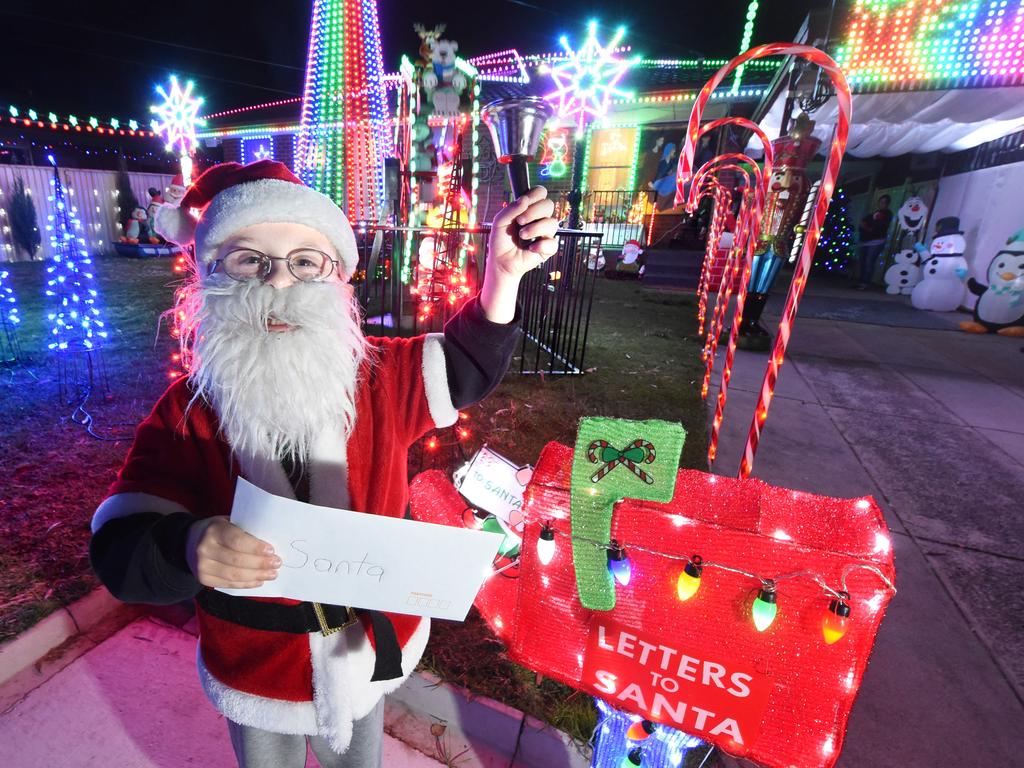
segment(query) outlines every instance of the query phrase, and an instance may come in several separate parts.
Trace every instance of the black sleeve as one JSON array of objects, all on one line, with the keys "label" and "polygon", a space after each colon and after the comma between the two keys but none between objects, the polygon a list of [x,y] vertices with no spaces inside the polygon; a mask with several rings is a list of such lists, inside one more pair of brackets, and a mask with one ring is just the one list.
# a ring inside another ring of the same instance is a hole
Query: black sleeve
[{"label": "black sleeve", "polygon": [[457,409],[479,402],[499,384],[510,364],[514,350],[520,338],[519,323],[522,309],[517,305],[515,318],[508,324],[492,323],[485,316],[476,296],[448,321],[444,328],[444,347],[449,391],[453,406]]},{"label": "black sleeve", "polygon": [[166,515],[145,512],[109,520],[94,534],[90,542],[90,562],[100,580],[115,597],[125,602],[166,605],[192,599],[203,587],[192,573],[185,559],[186,544],[189,528],[198,518],[184,511]]}]

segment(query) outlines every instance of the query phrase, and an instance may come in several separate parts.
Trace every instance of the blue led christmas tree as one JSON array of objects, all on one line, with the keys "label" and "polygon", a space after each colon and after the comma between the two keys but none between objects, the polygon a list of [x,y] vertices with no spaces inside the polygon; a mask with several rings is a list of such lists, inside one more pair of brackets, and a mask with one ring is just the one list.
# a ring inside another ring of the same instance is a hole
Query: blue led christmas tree
[{"label": "blue led christmas tree", "polygon": [[16,363],[20,357],[20,346],[18,340],[17,330],[20,320],[15,294],[9,283],[9,272],[5,270],[0,270],[0,363]]},{"label": "blue led christmas tree", "polygon": [[848,201],[843,189],[838,187],[831,202],[815,252],[813,267],[840,274],[850,270],[853,261],[855,233],[849,214]]},{"label": "blue led christmas tree", "polygon": [[53,253],[52,262],[46,269],[50,276],[45,294],[52,299],[48,318],[51,324],[51,336],[47,348],[60,352],[76,349],[92,350],[99,348],[108,335],[97,304],[98,293],[93,286],[92,262],[86,247],[76,209],[69,201],[67,191],[62,182],[54,159],[51,154],[48,158],[54,169],[51,200],[53,213],[48,216],[48,228]]},{"label": "blue led christmas tree", "polygon": [[712,748],[699,739],[667,726],[643,720],[638,716],[615,709],[602,699],[594,698],[599,712],[599,718],[595,738],[595,747],[590,768],[681,768],[690,750],[700,748],[700,756],[706,758]]}]

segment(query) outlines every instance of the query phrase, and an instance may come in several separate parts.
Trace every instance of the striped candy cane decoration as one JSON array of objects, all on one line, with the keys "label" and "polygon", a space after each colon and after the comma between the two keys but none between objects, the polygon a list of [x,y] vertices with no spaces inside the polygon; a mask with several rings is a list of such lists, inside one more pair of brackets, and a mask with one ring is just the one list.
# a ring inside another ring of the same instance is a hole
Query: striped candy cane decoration
[{"label": "striped candy cane decoration", "polygon": [[697,98],[689,120],[686,140],[678,165],[676,203],[680,205],[685,197],[685,185],[691,176],[694,156],[700,132],[701,116],[712,93],[733,70],[750,60],[775,55],[799,56],[821,67],[829,77],[836,92],[839,114],[836,127],[814,209],[814,214],[809,224],[798,261],[773,349],[766,370],[738,475],[742,478],[749,477],[764,423],[766,418],[795,317],[825,216],[831,200],[848,137],[852,111],[852,97],[846,78],[834,60],[815,47],[790,43],[773,43],[756,47],[735,58],[719,70],[704,86]]},{"label": "striped candy cane decoration", "polygon": [[850,122],[853,111],[853,99],[845,77],[836,62],[825,53],[811,46],[791,43],[770,43],[752,49],[735,57],[708,81],[697,96],[686,132],[686,138],[676,174],[676,205],[681,204],[685,197],[685,187],[693,170],[693,157],[700,131],[700,118],[713,92],[732,71],[747,61],[766,56],[787,55],[804,57],[824,70],[835,89],[839,108],[839,116],[814,209],[783,311],[771,356],[769,360],[750,431],[744,447],[739,472],[741,478],[750,476],[761,435],[761,430],[767,418],[778,375],[804,290],[823,221],[835,189],[850,130]]},{"label": "striped candy cane decoration", "polygon": [[[719,434],[724,412],[735,352],[753,265],[753,254],[759,238],[759,226],[755,225],[748,234],[744,248],[743,271],[737,296],[733,322],[730,331],[725,360],[716,401],[716,410],[714,415],[708,449],[708,462],[713,463],[716,457]],[[754,221],[759,224],[762,219],[765,196],[762,192],[763,187],[759,187],[752,213]]]},{"label": "striped candy cane decoration", "polygon": [[702,399],[706,399],[723,324],[734,286],[743,264],[743,257],[747,251],[747,244],[752,238],[752,221],[751,202],[755,194],[749,190],[745,190],[741,206],[742,210],[737,226],[736,240],[729,254],[716,300],[715,310],[705,342],[704,356],[705,371],[701,389]]},{"label": "striped candy cane decoration", "polygon": [[717,244],[724,230],[726,217],[731,203],[732,194],[713,176],[706,176],[706,183],[702,185],[699,197],[693,206],[695,210],[703,197],[711,197],[713,201],[711,225],[710,225],[698,288],[698,311],[699,335],[704,333],[708,288],[713,260],[717,251]]},{"label": "striped candy cane decoration", "polygon": [[[746,186],[733,248],[729,252],[723,274],[723,280],[716,297],[715,308],[709,328],[702,355],[706,366],[701,390],[702,398],[706,398],[713,369],[719,339],[735,281],[741,270],[747,242],[750,238],[757,238],[759,219],[751,215],[751,204],[756,203],[760,209],[764,178],[758,166],[748,157],[740,153],[729,153],[718,156],[702,166],[694,177],[695,185],[700,183],[706,174],[716,173],[722,170],[734,170],[743,174]],[[742,166],[732,161],[744,162],[749,168]]]},{"label": "striped candy cane decoration", "polygon": [[[732,116],[717,119],[700,127],[697,136],[697,141],[706,134],[723,126],[732,125],[751,132],[762,144],[764,155],[764,162],[759,189],[762,200],[767,199],[767,185],[772,173],[774,162],[774,149],[768,137],[758,125],[747,118]],[[698,311],[699,333],[703,334],[707,300],[708,283],[706,281],[710,274],[710,265],[709,258],[713,258],[718,239],[709,240],[698,289]],[[697,185],[692,185],[687,209],[691,214],[696,208],[693,191]],[[758,230],[760,229],[760,215],[754,219]],[[677,190],[680,178],[677,174]],[[746,291],[742,291],[742,295],[745,299]],[[738,308],[742,311],[742,305],[738,303]]]}]

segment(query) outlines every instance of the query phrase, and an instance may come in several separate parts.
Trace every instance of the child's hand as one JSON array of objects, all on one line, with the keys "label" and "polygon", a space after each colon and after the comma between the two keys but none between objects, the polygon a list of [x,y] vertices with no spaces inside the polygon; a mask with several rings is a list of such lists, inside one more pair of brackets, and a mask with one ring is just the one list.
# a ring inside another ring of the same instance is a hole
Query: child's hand
[{"label": "child's hand", "polygon": [[[547,197],[547,189],[538,185],[499,213],[493,220],[488,252],[488,271],[495,270],[503,276],[513,277],[517,280],[556,253],[558,245],[555,236],[559,225],[553,217],[554,205]],[[536,238],[535,242],[524,248],[519,246]]]},{"label": "child's hand", "polygon": [[187,562],[200,583],[208,587],[243,589],[261,586],[266,581],[275,579],[281,562],[269,544],[251,535],[229,521],[228,517],[218,516],[210,522],[202,521],[192,525],[199,536],[189,535],[186,556]]}]

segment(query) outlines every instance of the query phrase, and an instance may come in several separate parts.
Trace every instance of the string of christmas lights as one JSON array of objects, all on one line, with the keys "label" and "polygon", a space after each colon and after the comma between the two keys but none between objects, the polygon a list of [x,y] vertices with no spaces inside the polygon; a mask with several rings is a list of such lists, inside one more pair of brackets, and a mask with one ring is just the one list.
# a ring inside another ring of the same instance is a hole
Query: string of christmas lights
[{"label": "string of christmas lights", "polygon": [[302,97],[295,97],[293,98],[283,99],[252,105],[225,110],[201,116],[203,120],[209,120],[217,118],[226,117],[263,109],[267,109],[290,104],[296,104],[301,103]]},{"label": "string of christmas lights", "polygon": [[[13,104],[8,106],[8,121],[13,124],[20,124],[25,126],[42,128],[47,126],[55,130],[95,132],[101,134],[137,136],[151,138],[157,134],[140,127],[139,123],[133,119],[123,122],[116,118],[112,118],[104,125],[95,117],[91,115],[83,125],[75,115],[69,115],[63,119],[54,112],[48,112],[45,121],[35,109],[27,109],[23,110]],[[121,126],[126,125],[127,129]]]},{"label": "string of christmas lights", "polygon": [[[896,595],[896,588],[878,567],[863,563],[849,563],[841,570],[838,587],[831,586],[820,573],[804,570],[766,576],[737,566],[705,559],[699,554],[684,556],[645,546],[625,543],[614,539],[603,541],[579,534],[568,533],[555,528],[549,520],[526,517],[523,525],[541,525],[535,550],[541,565],[550,565],[556,551],[556,536],[572,542],[580,542],[607,552],[609,570],[620,585],[628,586],[632,576],[632,565],[629,558],[630,550],[684,563],[677,579],[677,595],[680,602],[686,602],[696,595],[703,584],[702,578],[706,569],[719,570],[743,576],[759,584],[758,593],[751,606],[751,617],[758,631],[763,632],[774,623],[778,612],[778,583],[796,579],[807,579],[818,585],[830,599],[822,615],[822,631],[825,642],[830,645],[839,640],[846,632],[852,611],[850,605],[851,595],[846,581],[853,572],[863,570],[873,573]],[[785,532],[777,531],[773,537],[783,541],[791,539]],[[884,547],[891,546],[886,539]]]}]

